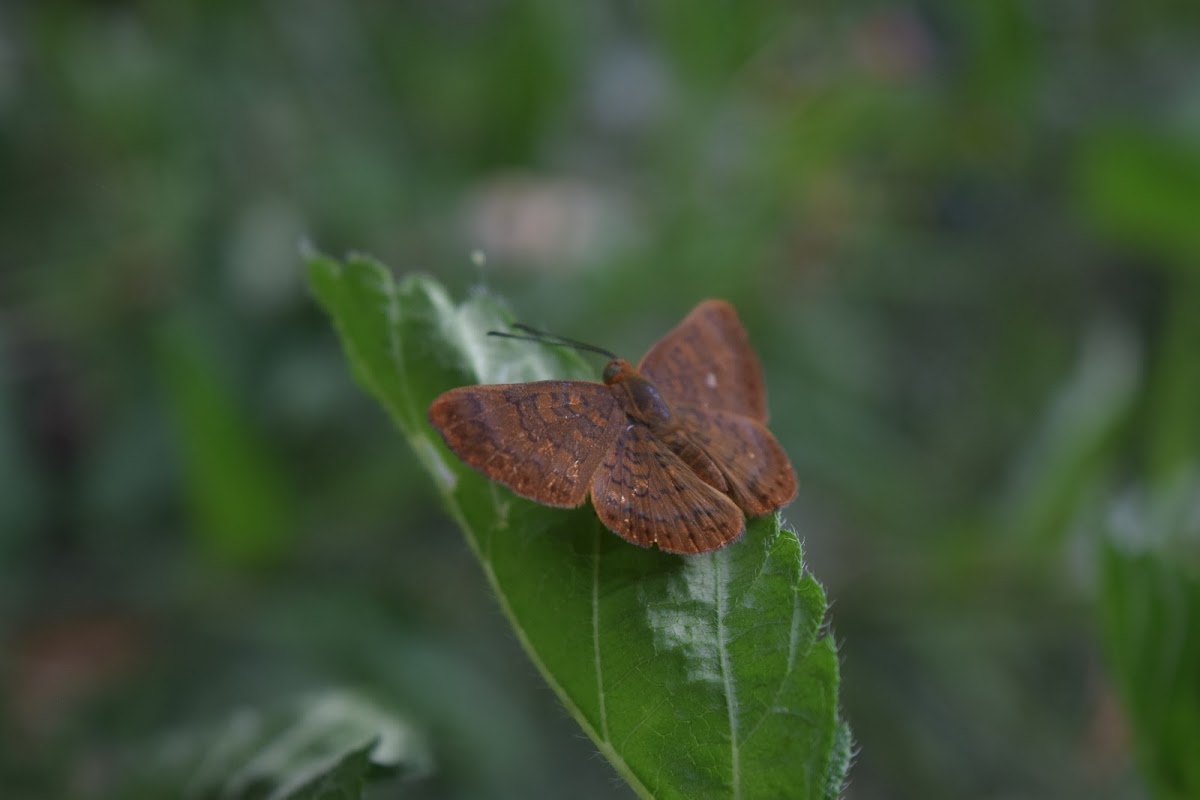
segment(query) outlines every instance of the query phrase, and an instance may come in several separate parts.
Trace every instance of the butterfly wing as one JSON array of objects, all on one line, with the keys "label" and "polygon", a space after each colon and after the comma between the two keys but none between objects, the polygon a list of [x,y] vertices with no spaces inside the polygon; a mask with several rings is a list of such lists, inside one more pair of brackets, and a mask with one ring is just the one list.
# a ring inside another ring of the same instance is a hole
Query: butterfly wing
[{"label": "butterfly wing", "polygon": [[761,365],[732,306],[722,300],[703,301],[679,324],[649,350],[638,369],[672,405],[691,438],[700,445],[726,478],[728,494],[751,517],[768,513],[793,499],[797,488],[795,474],[781,446],[763,424],[767,421],[766,394]]},{"label": "butterfly wing", "polygon": [[520,495],[546,505],[572,508],[584,502],[594,473],[611,450],[624,418],[610,389],[603,384],[583,381],[545,381],[521,384],[468,386],[450,390],[436,398],[429,408],[428,418],[447,444],[465,463]]},{"label": "butterfly wing", "polygon": [[767,419],[766,392],[760,363],[733,307],[723,300],[708,300],[701,303],[648,351],[638,369],[672,405],[728,411],[765,423]]},{"label": "butterfly wing", "polygon": [[664,551],[676,553],[696,553],[714,550],[737,538],[743,532],[745,521],[743,513],[731,500],[707,484],[644,425],[625,423],[612,448],[595,473],[591,489],[593,505],[600,520],[610,529],[631,542],[646,547],[655,544]]},{"label": "butterfly wing", "polygon": [[797,492],[797,480],[786,454],[774,436],[761,423],[741,415],[720,411],[703,411],[682,405],[674,411],[692,440],[702,448],[726,478],[728,493],[735,503],[750,516],[762,516],[791,501]]}]

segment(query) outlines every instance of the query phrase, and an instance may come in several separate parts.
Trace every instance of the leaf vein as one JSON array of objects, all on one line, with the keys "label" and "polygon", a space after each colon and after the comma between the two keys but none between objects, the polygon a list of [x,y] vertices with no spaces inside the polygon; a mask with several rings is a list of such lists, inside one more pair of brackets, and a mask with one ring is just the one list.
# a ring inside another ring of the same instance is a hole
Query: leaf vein
[{"label": "leaf vein", "polygon": [[787,665],[770,703],[765,708],[760,718],[746,735],[743,741],[749,741],[762,726],[778,706],[779,700],[783,693],[795,665],[800,631],[801,611],[801,594],[796,588],[793,592],[793,610],[789,643]]}]

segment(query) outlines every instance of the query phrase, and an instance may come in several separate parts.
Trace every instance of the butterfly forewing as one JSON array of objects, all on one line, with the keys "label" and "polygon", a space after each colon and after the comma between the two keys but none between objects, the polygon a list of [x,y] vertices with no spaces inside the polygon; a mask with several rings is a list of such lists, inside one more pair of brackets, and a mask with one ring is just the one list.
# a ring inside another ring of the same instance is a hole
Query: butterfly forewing
[{"label": "butterfly forewing", "polygon": [[600,520],[609,528],[631,542],[644,546],[655,544],[664,551],[679,553],[707,552],[738,538],[744,527],[744,514],[732,501],[708,485],[644,425],[624,425],[612,448],[595,473],[592,488],[592,501]]},{"label": "butterfly forewing", "polygon": [[547,505],[574,508],[585,501],[593,475],[612,447],[624,418],[610,389],[603,384],[583,381],[546,381],[522,384],[471,386],[451,390],[438,397],[429,408],[429,418],[448,446],[468,465],[525,497]]},{"label": "butterfly forewing", "polygon": [[729,303],[719,300],[708,300],[700,304],[680,323],[651,348],[639,365],[639,371],[656,386],[660,393],[673,405],[730,411],[761,422],[767,421],[766,395],[761,366],[735,310]]}]

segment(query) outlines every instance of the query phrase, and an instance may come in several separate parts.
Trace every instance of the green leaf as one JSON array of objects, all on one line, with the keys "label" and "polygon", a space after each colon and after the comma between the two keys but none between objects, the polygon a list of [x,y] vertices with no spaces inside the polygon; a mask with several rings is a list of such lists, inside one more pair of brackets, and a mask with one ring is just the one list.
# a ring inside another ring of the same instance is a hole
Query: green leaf
[{"label": "green leaf", "polygon": [[1154,796],[1166,800],[1200,797],[1200,761],[1195,757],[1200,739],[1200,524],[1196,511],[1200,487],[1196,471],[1148,498],[1124,497],[1114,516],[1114,530],[1102,553],[1100,606],[1108,664],[1130,721],[1140,769]]},{"label": "green leaf", "polygon": [[1200,226],[1195,224],[1196,210],[1200,205],[1200,149],[1193,142],[1132,129],[1108,128],[1086,140],[1080,151],[1078,186],[1082,207],[1094,223],[1105,232],[1166,259],[1170,263],[1185,269],[1194,267],[1200,254]]},{"label": "green leaf", "polygon": [[221,378],[214,359],[206,352],[198,332],[183,323],[163,327],[157,339],[159,362],[168,400],[176,422],[187,493],[199,544],[210,554],[238,563],[261,563],[279,555],[292,530],[290,509],[294,506],[283,471],[267,442],[259,435],[234,397],[231,387]]},{"label": "green leaf", "polygon": [[419,777],[431,771],[432,759],[424,736],[406,721],[358,694],[333,688],[269,711],[241,710],[213,729],[166,737],[163,750],[122,788],[122,797],[158,797],[219,798],[235,800],[359,800],[369,780],[386,776]]},{"label": "green leaf", "polygon": [[1148,382],[1150,409],[1146,420],[1149,470],[1153,481],[1169,482],[1181,471],[1191,466],[1200,448],[1200,415],[1195,412],[1200,406],[1200,359],[1196,358],[1195,345],[1200,339],[1200,270],[1194,274],[1178,277],[1171,283],[1166,300],[1166,320],[1156,346]]},{"label": "green leaf", "polygon": [[1112,452],[1137,400],[1143,371],[1130,332],[1105,323],[1094,327],[1084,342],[1076,369],[1064,379],[1061,389],[1047,409],[1042,422],[1020,462],[1003,504],[1008,529],[1028,543],[1056,544],[1072,531],[1072,523],[1111,467]]},{"label": "green leaf", "polygon": [[317,255],[308,262],[312,288],[332,318],[358,380],[384,405],[436,482],[448,511],[461,526],[521,643],[550,686],[600,750],[641,796],[660,798],[733,797],[835,798],[840,792],[850,760],[850,734],[837,713],[838,663],[834,643],[822,627],[827,608],[823,589],[804,568],[796,534],[780,528],[778,515],[751,521],[743,538],[714,554],[679,556],[634,547],[604,529],[589,506],[574,510],[550,509],[519,498],[457,461],[426,421],[426,408],[439,393],[457,385],[595,376],[575,353],[486,337],[486,330],[505,327],[510,317],[496,300],[482,293],[457,307],[432,280],[413,276],[396,284],[383,266],[359,256],[342,263]]}]

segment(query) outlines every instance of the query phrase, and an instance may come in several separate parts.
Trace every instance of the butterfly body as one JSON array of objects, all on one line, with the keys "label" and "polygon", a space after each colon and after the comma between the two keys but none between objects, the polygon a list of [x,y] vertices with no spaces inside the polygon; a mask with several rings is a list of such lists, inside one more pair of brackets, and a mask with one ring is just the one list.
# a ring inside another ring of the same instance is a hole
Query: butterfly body
[{"label": "butterfly body", "polygon": [[625,360],[615,359],[606,366],[603,375],[604,383],[614,391],[627,415],[657,431],[667,432],[676,428],[677,424],[673,417],[670,407],[656,388]]},{"label": "butterfly body", "polygon": [[664,444],[711,487],[723,492],[728,489],[728,484],[718,466],[702,447],[687,433],[680,416],[676,414],[654,385],[622,358],[610,362],[603,374],[605,382],[614,392],[631,425],[644,425],[652,436]]},{"label": "butterfly body", "polygon": [[432,403],[428,417],[453,452],[469,465],[521,495],[550,506],[576,507],[590,497],[600,519],[607,527],[633,543],[679,553],[707,552],[736,539],[744,528],[744,512],[756,516],[768,513],[793,498],[797,483],[785,453],[765,427],[766,409],[761,369],[733,309],[722,301],[705,301],[651,350],[636,369],[624,359],[611,359],[603,373],[603,383],[583,381],[545,381],[523,384],[463,387],[446,392]]}]

